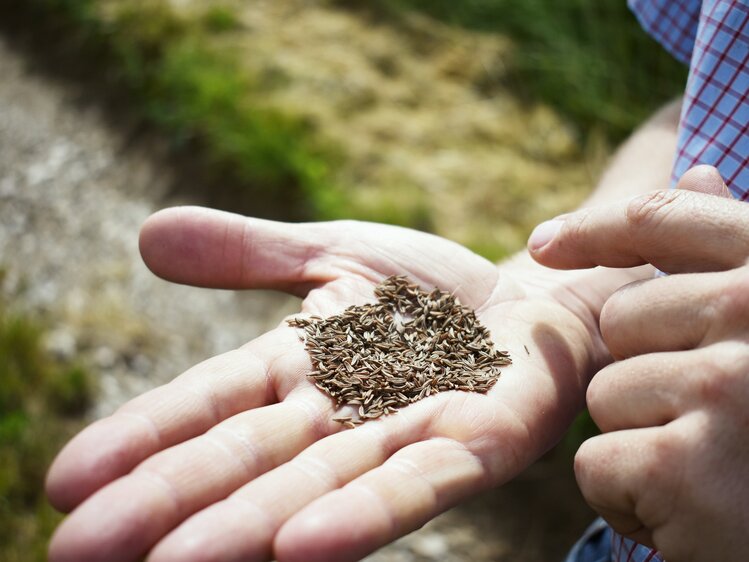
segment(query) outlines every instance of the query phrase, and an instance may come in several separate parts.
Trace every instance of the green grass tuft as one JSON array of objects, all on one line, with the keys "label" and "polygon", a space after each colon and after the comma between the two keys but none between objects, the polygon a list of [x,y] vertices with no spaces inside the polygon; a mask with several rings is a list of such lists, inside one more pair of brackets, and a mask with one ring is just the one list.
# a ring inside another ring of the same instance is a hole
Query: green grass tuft
[{"label": "green grass tuft", "polygon": [[[452,25],[489,33],[501,33],[513,39],[516,47],[507,63],[512,88],[525,93],[531,99],[545,102],[570,119],[584,131],[599,130],[615,141],[622,139],[658,107],[682,92],[685,86],[687,70],[643,31],[623,0],[464,0],[377,0],[366,7],[396,18],[406,10],[415,10]],[[507,83],[493,83],[491,77],[478,87],[490,96],[492,87],[506,87]],[[362,8],[360,0],[333,0],[339,5]]]},{"label": "green grass tuft", "polygon": [[303,120],[268,107],[262,103],[264,91],[240,66],[236,54],[217,39],[222,33],[241,26],[236,14],[227,6],[212,6],[191,16],[178,15],[165,0],[137,0],[127,3],[115,3],[104,12],[105,3],[100,0],[32,0],[18,4],[18,10],[35,19],[34,25],[54,32],[68,48],[106,69],[105,75],[118,87],[126,87],[139,111],[147,120],[170,134],[175,147],[198,147],[210,170],[239,188],[234,196],[240,208],[266,201],[278,200],[287,216],[296,214],[300,218],[333,218],[346,204],[341,188],[334,184],[333,172],[340,158],[339,150],[322,140]]},{"label": "green grass tuft", "polygon": [[223,6],[210,6],[201,16],[202,23],[205,28],[211,32],[218,33],[233,31],[241,28],[241,24],[238,17],[229,7]]},{"label": "green grass tuft", "polygon": [[46,502],[43,490],[45,473],[55,454],[82,424],[82,416],[91,405],[95,395],[95,385],[89,373],[79,366],[58,363],[45,352],[41,344],[42,330],[38,324],[25,317],[10,313],[0,301],[0,414],[0,559],[8,562],[45,561],[48,539],[61,518]]}]

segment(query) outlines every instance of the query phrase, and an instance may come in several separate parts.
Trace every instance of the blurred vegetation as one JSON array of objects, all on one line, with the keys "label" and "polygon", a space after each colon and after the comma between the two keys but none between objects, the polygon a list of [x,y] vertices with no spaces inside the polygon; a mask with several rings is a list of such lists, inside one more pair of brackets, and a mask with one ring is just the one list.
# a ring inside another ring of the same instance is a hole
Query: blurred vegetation
[{"label": "blurred vegetation", "polygon": [[46,502],[43,491],[45,474],[54,456],[62,446],[83,425],[83,416],[94,399],[95,387],[89,373],[78,366],[58,363],[46,353],[41,344],[42,330],[38,322],[8,311],[6,303],[0,301],[0,412],[0,559],[6,562],[46,561],[46,548],[51,533],[62,518]]},{"label": "blurred vegetation", "polygon": [[[125,3],[100,0],[21,0],[6,3],[8,17],[19,18],[43,35],[62,42],[79,60],[84,59],[102,69],[102,78],[126,90],[147,121],[169,132],[176,147],[193,146],[217,175],[208,182],[214,186],[230,184],[236,188],[237,208],[279,207],[286,219],[323,219],[353,217],[431,229],[430,214],[417,204],[393,206],[384,192],[380,203],[369,201],[363,206],[336,182],[345,151],[325,141],[309,120],[267,106],[268,85],[246,71],[232,37],[243,32],[238,2],[196,2],[178,12],[167,0],[134,0]],[[497,81],[489,71],[485,82],[474,86],[490,97],[494,88],[517,90],[524,99],[546,103],[574,123],[583,139],[592,132],[613,142],[623,138],[663,101],[676,95],[683,87],[687,71],[642,31],[623,0],[371,0],[327,0],[331,5],[367,11],[386,24],[396,25],[400,19],[416,12],[446,23],[483,33],[496,33],[512,38],[514,46]]]},{"label": "blurred vegetation", "polygon": [[563,440],[559,446],[560,450],[566,455],[573,457],[576,452],[582,443],[588,439],[600,434],[600,431],[596,425],[587,409],[577,416],[568,430]]},{"label": "blurred vegetation", "polygon": [[240,29],[240,24],[231,7],[214,3],[189,15],[175,12],[166,0],[134,0],[130,2],[110,3],[99,0],[30,0],[13,3],[12,17],[59,42],[68,50],[104,71],[100,78],[117,87],[125,87],[145,118],[169,133],[177,149],[191,144],[206,159],[209,167],[217,172],[217,183],[228,181],[245,189],[236,193],[237,200],[257,203],[257,199],[278,199],[289,215],[325,218],[335,216],[343,203],[341,192],[332,185],[331,171],[339,157],[335,147],[325,145],[305,121],[264,106],[259,92],[251,77],[239,69],[236,52],[221,42],[221,36]]},{"label": "blurred vegetation", "polygon": [[512,88],[548,104],[567,117],[585,134],[596,128],[613,141],[620,141],[657,108],[683,91],[688,69],[670,55],[642,29],[624,0],[378,0],[365,4],[357,0],[336,0],[337,4],[376,6],[382,13],[397,16],[408,10],[416,10],[449,24],[489,33],[500,33],[512,38],[515,44],[512,56],[507,61]]}]

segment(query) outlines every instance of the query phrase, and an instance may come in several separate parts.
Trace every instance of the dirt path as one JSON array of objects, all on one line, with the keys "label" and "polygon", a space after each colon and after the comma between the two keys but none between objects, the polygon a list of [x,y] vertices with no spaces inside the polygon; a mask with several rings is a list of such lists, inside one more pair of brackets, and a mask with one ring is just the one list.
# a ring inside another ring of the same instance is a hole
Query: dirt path
[{"label": "dirt path", "polygon": [[[269,293],[212,292],[167,284],[155,278],[141,263],[137,249],[137,230],[148,214],[165,205],[164,198],[175,178],[160,156],[159,142],[132,135],[132,130],[112,130],[97,104],[72,87],[36,73],[24,55],[13,50],[0,38],[0,183],[0,266],[5,272],[4,290],[16,296],[15,305],[42,316],[54,326],[46,345],[59,355],[83,357],[101,377],[102,397],[95,415],[107,415],[127,398],[166,381],[199,360],[237,346],[269,328],[294,309],[295,300]],[[589,518],[574,488],[569,461],[556,456],[538,464],[513,483],[440,516],[424,528],[367,558],[371,562],[423,562],[434,560],[450,562],[513,561],[528,562],[557,560]]]},{"label": "dirt path", "polygon": [[95,103],[82,99],[75,89],[33,72],[25,59],[0,39],[0,172],[0,265],[6,272],[6,291],[21,294],[17,303],[51,321],[54,328],[47,344],[58,354],[84,357],[101,375],[103,395],[96,415],[107,414],[133,394],[168,380],[204,358],[234,348],[277,324],[294,306],[294,299],[267,292],[240,293],[209,291],[168,284],[154,277],[141,262],[137,247],[138,228],[149,214],[168,204],[164,198],[174,180],[167,165],[152,154],[161,152],[153,139],[129,138],[130,131],[113,131]]}]

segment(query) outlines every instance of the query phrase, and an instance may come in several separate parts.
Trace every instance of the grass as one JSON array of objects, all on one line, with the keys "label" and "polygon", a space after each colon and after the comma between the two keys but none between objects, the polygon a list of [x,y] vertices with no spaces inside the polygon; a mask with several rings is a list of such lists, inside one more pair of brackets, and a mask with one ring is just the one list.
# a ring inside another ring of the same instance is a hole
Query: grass
[{"label": "grass", "polygon": [[43,491],[45,473],[54,456],[62,446],[83,424],[83,416],[93,401],[95,389],[91,376],[81,367],[57,362],[44,351],[41,344],[43,332],[38,322],[8,311],[5,303],[0,302],[0,431],[0,559],[8,562],[45,561],[48,539],[61,518],[46,502]]},{"label": "grass", "polygon": [[211,167],[231,171],[241,185],[247,186],[253,196],[267,192],[281,191],[287,195],[306,198],[305,203],[312,205],[311,216],[322,216],[327,209],[319,202],[329,203],[330,192],[334,190],[330,177],[330,163],[335,160],[334,149],[322,145],[303,121],[261,105],[252,95],[261,89],[240,69],[236,58],[231,51],[211,42],[211,37],[237,28],[239,24],[229,8],[214,6],[190,19],[178,16],[163,2],[128,3],[116,13],[109,24],[111,44],[115,59],[123,63],[125,82],[139,95],[144,113],[153,123],[170,132],[178,145],[197,140],[202,146]]},{"label": "grass", "polygon": [[[379,0],[365,4],[358,0],[334,0],[337,5],[362,7],[395,17],[409,10],[417,11],[449,24],[488,33],[501,33],[513,39],[516,47],[507,62],[512,88],[526,94],[528,99],[543,101],[567,117],[585,133],[596,130],[613,141],[621,140],[658,107],[684,90],[687,70],[643,31],[623,0],[406,0]],[[488,95],[495,86],[507,87],[489,77],[484,85],[479,85]]]},{"label": "grass", "polygon": [[214,5],[207,8],[202,15],[203,23],[206,29],[212,32],[223,33],[221,32],[234,31],[240,29],[241,25],[234,11],[225,6],[218,5]]},{"label": "grass", "polygon": [[[134,0],[130,2],[105,2],[101,0],[32,0],[9,2],[11,15],[71,50],[75,60],[84,59],[104,70],[102,75],[118,88],[124,87],[147,121],[168,132],[176,148],[195,147],[215,176],[209,180],[212,185],[232,184],[241,208],[252,207],[259,201],[269,201],[289,217],[326,219],[362,214],[334,178],[344,156],[339,148],[325,143],[308,122],[263,105],[263,84],[239,68],[238,56],[223,38],[244,30],[231,3],[205,3],[191,12],[177,12],[164,0]],[[512,37],[516,48],[506,62],[509,73],[491,73],[475,87],[490,97],[494,89],[514,88],[530,101],[542,101],[569,118],[585,136],[593,130],[615,142],[625,136],[656,107],[683,89],[685,70],[642,31],[623,0],[525,0],[521,2],[510,0],[372,0],[329,0],[339,6],[361,8],[394,18],[414,10],[446,23],[486,33],[498,33]],[[389,205],[372,205],[362,218],[418,226],[425,224],[420,212],[393,212]]]},{"label": "grass", "polygon": [[63,44],[73,59],[83,59],[103,70],[101,78],[115,88],[124,88],[144,119],[170,134],[175,149],[194,148],[215,175],[212,183],[239,186],[234,198],[245,205],[276,199],[286,213],[302,218],[333,218],[339,216],[345,204],[340,188],[333,183],[332,172],[339,157],[337,149],[325,143],[303,120],[262,105],[262,90],[247,73],[240,70],[237,55],[220,38],[242,27],[230,6],[214,4],[189,16],[177,14],[166,1],[158,0],[107,3],[100,0],[32,0],[14,3],[12,17]]},{"label": "grass", "polygon": [[283,74],[254,76],[241,57],[252,57],[252,51],[242,51],[243,38],[252,32],[238,15],[244,4],[232,0],[190,3],[193,8],[175,8],[166,0],[11,0],[0,7],[0,22],[30,29],[45,42],[45,58],[66,50],[73,65],[98,69],[97,78],[119,92],[145,121],[167,134],[177,155],[187,155],[186,179],[202,183],[197,194],[204,203],[254,215],[285,220],[354,218],[430,230],[455,239],[493,260],[514,252],[538,218],[534,212],[536,203],[572,184],[558,172],[589,151],[585,147],[599,144],[608,148],[624,137],[659,105],[682,90],[687,71],[642,31],[623,0],[368,0],[326,0],[340,9],[359,9],[377,18],[377,24],[396,25],[413,12],[478,33],[498,34],[511,38],[513,48],[496,63],[504,68],[487,68],[462,86],[477,90],[490,104],[511,92],[514,98],[527,100],[528,109],[547,105],[576,127],[578,154],[566,152],[548,166],[556,166],[553,180],[543,185],[522,179],[503,185],[505,200],[492,193],[480,211],[486,215],[493,211],[503,229],[476,227],[474,233],[460,228],[457,233],[440,231],[442,222],[423,194],[406,179],[367,183],[368,176],[350,171],[359,164],[346,159],[346,136],[337,147],[324,140],[325,125],[269,106],[267,100],[283,89]]}]

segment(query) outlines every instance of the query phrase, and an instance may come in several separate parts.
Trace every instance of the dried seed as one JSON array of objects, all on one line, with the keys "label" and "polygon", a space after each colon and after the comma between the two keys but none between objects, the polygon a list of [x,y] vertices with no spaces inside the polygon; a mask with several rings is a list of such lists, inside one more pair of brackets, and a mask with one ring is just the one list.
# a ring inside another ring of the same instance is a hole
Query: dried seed
[{"label": "dried seed", "polygon": [[289,326],[303,329],[302,339],[311,357],[314,370],[309,374],[316,386],[334,398],[337,404],[358,406],[359,419],[333,418],[347,427],[354,427],[366,420],[389,414],[406,405],[440,391],[455,389],[484,392],[491,388],[499,375],[499,368],[511,362],[508,352],[495,350],[487,329],[479,324],[473,311],[461,305],[455,295],[435,289],[428,293],[403,277],[389,277],[375,288],[376,304],[349,307],[341,314],[325,319],[316,316],[289,319]]}]

